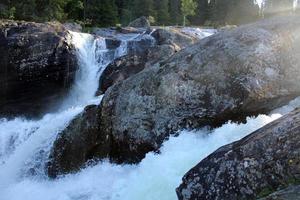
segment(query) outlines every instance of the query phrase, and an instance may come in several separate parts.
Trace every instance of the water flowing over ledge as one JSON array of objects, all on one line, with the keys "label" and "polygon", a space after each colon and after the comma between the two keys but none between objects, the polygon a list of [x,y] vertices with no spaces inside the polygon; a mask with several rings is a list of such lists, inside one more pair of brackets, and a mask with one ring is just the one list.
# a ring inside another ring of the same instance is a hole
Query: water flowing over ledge
[{"label": "water flowing over ledge", "polygon": [[0,173],[0,186],[1,188],[10,183],[14,183],[25,178],[31,177],[42,178],[46,176],[44,170],[51,147],[59,132],[65,128],[75,116],[82,112],[86,105],[99,104],[101,100],[102,96],[95,97],[95,94],[98,88],[99,78],[106,66],[113,60],[126,54],[127,52],[127,40],[122,40],[122,45],[115,50],[115,53],[111,54],[106,46],[105,38],[95,37],[89,34],[70,32],[74,44],[77,50],[77,55],[79,59],[79,64],[80,68],[77,73],[75,82],[71,90],[62,103],[56,113],[52,113],[46,114],[41,120],[29,120],[22,118],[16,118],[12,120],[0,119]]}]

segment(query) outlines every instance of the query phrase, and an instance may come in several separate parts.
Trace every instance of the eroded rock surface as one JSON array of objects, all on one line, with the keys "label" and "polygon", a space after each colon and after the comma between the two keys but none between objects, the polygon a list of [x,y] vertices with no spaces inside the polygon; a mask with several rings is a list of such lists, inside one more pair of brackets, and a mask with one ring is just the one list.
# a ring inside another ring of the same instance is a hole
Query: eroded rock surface
[{"label": "eroded rock surface", "polygon": [[237,142],[224,146],[203,160],[195,167],[184,176],[182,185],[177,189],[177,193],[180,200],[197,199],[217,200],[254,199],[265,196],[275,191],[286,187],[290,184],[299,182],[300,176],[300,108],[270,124],[269,124],[241,140]]},{"label": "eroded rock surface", "polygon": [[0,115],[2,116],[19,114],[33,116],[37,115],[45,108],[47,108],[64,94],[71,84],[74,78],[77,67],[77,60],[74,48],[71,43],[71,37],[67,30],[60,23],[37,23],[6,21],[0,21],[0,88]]}]

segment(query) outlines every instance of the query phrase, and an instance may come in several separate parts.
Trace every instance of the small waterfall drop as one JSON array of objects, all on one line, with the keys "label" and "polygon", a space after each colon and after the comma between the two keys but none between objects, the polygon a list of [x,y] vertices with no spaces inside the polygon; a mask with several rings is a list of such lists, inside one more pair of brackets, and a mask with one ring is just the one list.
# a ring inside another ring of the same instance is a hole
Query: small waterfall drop
[{"label": "small waterfall drop", "polygon": [[1,188],[27,178],[28,177],[34,177],[39,179],[47,178],[44,171],[48,156],[52,146],[57,136],[70,122],[77,115],[82,112],[85,106],[92,104],[99,104],[101,100],[101,96],[95,96],[99,82],[99,78],[106,66],[115,59],[126,54],[128,49],[127,44],[127,40],[122,39],[121,45],[116,49],[112,56],[111,50],[107,50],[105,38],[82,33],[70,32],[74,46],[77,50],[77,54],[79,65],[79,69],[76,74],[74,84],[59,108],[58,112],[45,114],[43,118],[39,120],[29,120],[22,118],[16,118],[12,120],[0,119],[0,194]]}]

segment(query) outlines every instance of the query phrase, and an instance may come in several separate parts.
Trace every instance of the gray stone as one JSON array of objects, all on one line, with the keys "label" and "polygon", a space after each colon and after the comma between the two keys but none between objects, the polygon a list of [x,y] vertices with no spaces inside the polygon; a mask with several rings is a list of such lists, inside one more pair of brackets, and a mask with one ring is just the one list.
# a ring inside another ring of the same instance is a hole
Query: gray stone
[{"label": "gray stone", "polygon": [[[163,142],[171,134],[183,128],[193,129],[205,126],[216,127],[229,120],[243,122],[247,116],[268,112],[279,106],[286,104],[300,94],[299,82],[300,78],[300,37],[299,32],[300,22],[297,17],[271,19],[240,27],[233,30],[223,32],[202,40],[196,44],[188,47],[162,62],[147,67],[142,71],[110,87],[105,93],[102,103],[98,108],[98,121],[100,130],[94,132],[98,137],[107,136],[110,142],[110,151],[105,153],[112,162],[121,163],[136,163],[143,159],[147,152],[158,150]],[[76,144],[65,141],[63,147]],[[60,152],[60,148],[54,146],[53,151]],[[98,145],[99,141],[95,140],[93,147]],[[68,170],[64,170],[59,172],[67,174]],[[84,158],[81,162],[82,167],[85,162]]]},{"label": "gray stone", "polygon": [[78,67],[75,49],[71,43],[71,36],[61,23],[37,23],[27,22],[5,21],[0,21],[0,104],[0,116],[16,115],[37,116],[45,109],[47,109],[66,93],[73,81]]},{"label": "gray stone", "polygon": [[150,23],[148,19],[147,18],[143,16],[143,17],[138,18],[131,22],[130,23],[128,26],[130,27],[139,28],[146,28],[150,27]]},{"label": "gray stone", "polygon": [[256,199],[262,197],[269,196],[264,199],[299,199],[299,186],[296,191],[291,188],[286,191],[274,192],[276,191],[299,182],[300,176],[300,108],[289,114],[265,126],[239,141],[233,143],[220,148],[203,160],[183,177],[183,182],[177,190],[177,193],[180,200],[193,200],[197,199],[218,200]]}]

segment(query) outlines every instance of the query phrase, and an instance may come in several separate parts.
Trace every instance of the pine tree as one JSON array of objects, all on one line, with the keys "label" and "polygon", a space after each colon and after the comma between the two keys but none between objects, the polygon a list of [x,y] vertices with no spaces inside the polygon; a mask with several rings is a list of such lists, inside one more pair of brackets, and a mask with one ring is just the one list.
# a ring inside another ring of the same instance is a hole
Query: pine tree
[{"label": "pine tree", "polygon": [[153,0],[134,0],[134,3],[132,9],[134,10],[134,14],[133,12],[135,18],[140,18],[138,17],[144,16],[148,17],[151,16],[155,16],[156,14],[154,10],[154,4]]},{"label": "pine tree", "polygon": [[68,19],[77,20],[83,21],[84,16],[84,4],[83,0],[68,0],[64,8],[64,12],[65,12]]},{"label": "pine tree", "polygon": [[197,7],[195,16],[189,17],[190,20],[192,24],[201,25],[203,25],[208,18],[209,14],[209,5],[208,0],[197,0],[198,7]]},{"label": "pine tree", "polygon": [[119,14],[119,17],[121,24],[126,25],[133,21],[135,16],[134,15],[133,9],[134,5],[134,0],[118,0],[117,2],[117,6],[119,6],[118,10]]},{"label": "pine tree", "polygon": [[186,24],[186,17],[189,16],[193,16],[197,13],[195,11],[197,7],[197,3],[193,0],[181,0],[181,9],[183,17],[183,26],[187,25]]},{"label": "pine tree", "polygon": [[90,0],[86,2],[86,17],[89,22],[92,25],[103,26],[115,26],[118,21],[118,17],[117,19],[118,14],[116,5],[114,0]]},{"label": "pine tree", "polygon": [[11,6],[15,7],[16,11],[15,15],[15,19],[21,20],[25,20],[32,21],[36,20],[36,5],[35,0],[24,0],[22,1],[14,0],[12,1],[11,2]]},{"label": "pine tree", "polygon": [[177,24],[181,23],[182,19],[181,8],[181,0],[170,0],[169,3],[170,22],[173,24]]},{"label": "pine tree", "polygon": [[169,23],[169,17],[170,19],[169,10],[169,0],[155,0],[155,4],[156,18],[157,24],[165,25]]}]

